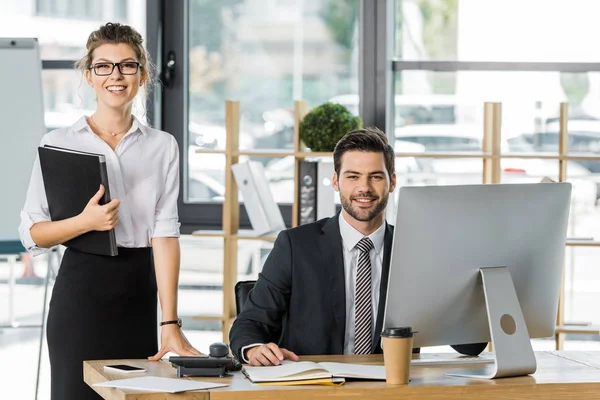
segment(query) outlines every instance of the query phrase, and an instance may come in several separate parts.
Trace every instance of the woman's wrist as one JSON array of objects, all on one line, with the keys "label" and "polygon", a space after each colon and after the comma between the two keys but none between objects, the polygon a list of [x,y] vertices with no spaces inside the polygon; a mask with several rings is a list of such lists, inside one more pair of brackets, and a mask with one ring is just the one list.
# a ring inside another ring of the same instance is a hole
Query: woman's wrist
[{"label": "woman's wrist", "polygon": [[75,222],[75,226],[77,226],[79,230],[80,234],[86,233],[91,231],[92,229],[89,222],[85,216],[83,212],[73,217],[73,221]]},{"label": "woman's wrist", "polygon": [[182,322],[181,318],[175,318],[173,319],[163,319],[159,324],[159,326],[165,328],[163,327],[174,326],[180,328],[182,327]]}]

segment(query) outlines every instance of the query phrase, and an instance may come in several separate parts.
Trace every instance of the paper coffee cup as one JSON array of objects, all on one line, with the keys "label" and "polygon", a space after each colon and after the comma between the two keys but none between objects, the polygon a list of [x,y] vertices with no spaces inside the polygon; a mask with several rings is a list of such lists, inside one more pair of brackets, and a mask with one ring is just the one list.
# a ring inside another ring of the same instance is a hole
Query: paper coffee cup
[{"label": "paper coffee cup", "polygon": [[385,328],[381,334],[386,376],[386,382],[390,384],[408,384],[409,380],[412,354],[413,340],[414,333],[410,327],[398,327],[394,328]]}]

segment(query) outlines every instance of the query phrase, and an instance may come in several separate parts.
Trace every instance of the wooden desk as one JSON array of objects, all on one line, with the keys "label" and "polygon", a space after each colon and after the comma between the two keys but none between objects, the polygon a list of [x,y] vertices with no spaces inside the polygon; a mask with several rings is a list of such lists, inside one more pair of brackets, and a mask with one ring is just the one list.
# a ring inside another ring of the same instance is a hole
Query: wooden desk
[{"label": "wooden desk", "polygon": [[[241,399],[245,400],[290,398],[315,400],[336,398],[405,399],[456,400],[460,399],[513,400],[520,399],[535,400],[558,399],[600,399],[600,352],[536,352],[538,371],[532,376],[491,380],[470,379],[446,376],[445,371],[477,368],[477,366],[417,366],[411,368],[411,383],[406,386],[393,386],[380,381],[362,381],[347,382],[341,387],[318,386],[266,387],[253,385],[240,373],[234,373],[233,377],[219,378],[187,378],[189,379],[228,383],[229,387],[213,389],[209,391],[187,392],[182,394],[146,393],[141,394],[110,388],[93,387],[105,400],[197,399],[218,400]],[[112,361],[85,361],[84,366],[84,380],[90,386],[94,383],[123,378],[123,376],[107,373],[102,369],[104,365],[116,362]],[[364,364],[383,365],[382,355],[362,356],[306,356],[303,360],[359,363]],[[165,362],[149,362],[145,360],[118,360],[118,363],[126,363],[146,367],[148,374],[165,377],[175,377],[175,369]],[[414,357],[428,357],[427,353]]]}]

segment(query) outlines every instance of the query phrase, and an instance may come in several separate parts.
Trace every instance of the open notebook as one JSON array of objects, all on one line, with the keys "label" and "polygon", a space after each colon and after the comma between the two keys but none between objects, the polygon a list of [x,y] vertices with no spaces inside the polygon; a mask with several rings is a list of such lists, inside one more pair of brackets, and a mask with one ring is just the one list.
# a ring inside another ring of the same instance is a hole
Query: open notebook
[{"label": "open notebook", "polygon": [[306,381],[311,380],[330,380],[333,378],[343,378],[373,380],[385,380],[385,370],[384,366],[377,366],[354,364],[327,362],[316,363],[307,361],[301,362],[294,362],[285,360],[280,366],[262,367],[258,367],[244,366],[243,372],[253,383]]}]

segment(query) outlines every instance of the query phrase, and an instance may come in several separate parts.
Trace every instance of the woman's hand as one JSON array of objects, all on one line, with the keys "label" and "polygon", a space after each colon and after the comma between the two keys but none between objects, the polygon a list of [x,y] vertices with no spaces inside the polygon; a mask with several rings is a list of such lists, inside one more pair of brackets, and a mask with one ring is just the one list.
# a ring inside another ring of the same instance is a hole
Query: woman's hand
[{"label": "woman's hand", "polygon": [[151,357],[147,357],[151,361],[159,361],[166,353],[170,351],[182,356],[195,356],[204,355],[204,354],[195,349],[189,342],[180,328],[177,325],[171,324],[169,325],[163,325],[161,332],[161,347],[158,353]]},{"label": "woman's hand", "polygon": [[99,202],[104,194],[105,190],[104,186],[100,185],[99,191],[91,198],[83,211],[79,214],[79,218],[84,226],[90,231],[106,231],[114,228],[119,221],[118,208],[119,210],[120,200],[114,199],[104,205],[100,205]]}]

